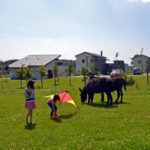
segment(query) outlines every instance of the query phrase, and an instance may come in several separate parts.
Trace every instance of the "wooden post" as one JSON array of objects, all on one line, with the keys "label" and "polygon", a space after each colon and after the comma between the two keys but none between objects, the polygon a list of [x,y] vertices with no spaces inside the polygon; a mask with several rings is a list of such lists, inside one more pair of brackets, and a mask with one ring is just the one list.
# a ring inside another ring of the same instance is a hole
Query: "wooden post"
[{"label": "wooden post", "polygon": [[148,68],[148,64],[147,66],[147,84],[149,84],[149,79]]},{"label": "wooden post", "polygon": [[148,60],[147,63],[147,84],[149,84],[149,72],[150,60]]}]

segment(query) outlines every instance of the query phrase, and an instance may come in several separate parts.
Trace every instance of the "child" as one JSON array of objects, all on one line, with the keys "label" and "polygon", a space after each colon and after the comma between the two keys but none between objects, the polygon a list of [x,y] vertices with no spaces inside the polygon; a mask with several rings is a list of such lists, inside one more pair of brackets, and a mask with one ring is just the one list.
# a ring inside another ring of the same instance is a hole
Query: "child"
[{"label": "child", "polygon": [[51,118],[54,119],[59,117],[57,113],[57,109],[56,102],[59,101],[60,101],[60,99],[59,95],[55,94],[54,97],[49,99],[47,103],[49,107],[50,107],[52,111],[51,112]]},{"label": "child", "polygon": [[34,108],[36,108],[35,100],[34,87],[34,80],[29,80],[27,84],[27,88],[26,86],[24,93],[26,102],[25,100],[25,108],[29,109],[28,110],[28,112],[26,118],[26,122],[28,125],[28,116],[30,118],[30,122],[32,125],[32,113]]}]

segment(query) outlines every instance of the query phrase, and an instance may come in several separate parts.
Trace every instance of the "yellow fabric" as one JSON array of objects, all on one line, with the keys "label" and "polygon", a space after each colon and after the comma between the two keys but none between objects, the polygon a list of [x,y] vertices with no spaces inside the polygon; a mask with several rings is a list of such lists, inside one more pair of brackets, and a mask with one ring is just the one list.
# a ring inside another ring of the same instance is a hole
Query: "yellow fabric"
[{"label": "yellow fabric", "polygon": [[73,104],[76,108],[77,106],[73,100],[71,100],[69,101],[66,102]]},{"label": "yellow fabric", "polygon": [[49,96],[45,96],[42,98],[53,98],[54,95],[47,95]]},{"label": "yellow fabric", "polygon": [[[78,108],[74,101],[75,100],[68,100],[70,101],[66,101],[69,103],[74,105],[74,106]],[[46,95],[48,96],[44,96],[43,98],[53,98],[54,95]]]}]

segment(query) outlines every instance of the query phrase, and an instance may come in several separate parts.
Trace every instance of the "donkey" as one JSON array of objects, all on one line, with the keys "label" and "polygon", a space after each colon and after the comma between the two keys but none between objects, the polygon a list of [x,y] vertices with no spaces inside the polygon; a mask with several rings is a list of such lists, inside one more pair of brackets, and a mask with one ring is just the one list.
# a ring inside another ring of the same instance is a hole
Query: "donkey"
[{"label": "donkey", "polygon": [[87,84],[83,89],[82,91],[80,88],[81,95],[80,93],[81,99],[81,101],[84,102],[87,98],[87,93],[88,95],[88,103],[92,103],[93,101],[94,93],[101,93],[101,102],[104,103],[104,92],[106,93],[107,97],[107,103],[110,104],[108,103],[112,104],[113,101],[112,96],[110,92],[117,91],[117,100],[116,98],[115,103],[117,103],[121,95],[121,104],[123,100],[123,95],[122,88],[124,87],[125,91],[126,89],[126,82],[124,78],[123,77],[111,78],[101,77],[103,78],[95,77],[93,78],[91,78],[89,82]]},{"label": "donkey", "polygon": [[[125,91],[126,89],[126,82],[124,78],[122,77],[118,77],[116,78],[108,78],[111,80],[112,84],[110,85],[113,86],[109,88],[111,88],[111,92],[117,91],[117,97],[114,103],[117,103],[120,97],[121,97],[120,103],[121,102],[122,104],[123,100],[123,92],[122,90],[123,86]],[[104,92],[102,92],[101,95],[102,99],[101,97],[101,102],[104,103]]]},{"label": "donkey", "polygon": [[112,82],[113,90],[113,91],[117,91],[117,100],[116,98],[115,103],[117,103],[121,95],[121,100],[120,101],[122,104],[123,100],[123,94],[122,90],[123,86],[125,91],[126,89],[126,82],[124,78],[122,77],[119,77],[115,78],[110,78]]},{"label": "donkey", "polygon": [[112,84],[113,84],[111,80],[109,78],[105,78],[104,77],[100,78],[93,78],[90,80],[89,81],[83,88],[84,89],[80,89],[79,87],[80,92],[81,102],[84,103],[86,101],[87,97],[88,94],[88,104],[92,104],[93,103],[94,93],[102,93],[102,100],[101,98],[102,102],[104,98],[104,92],[106,93],[107,97],[107,104],[113,104],[113,102],[111,92],[113,90],[112,87],[113,87]]}]

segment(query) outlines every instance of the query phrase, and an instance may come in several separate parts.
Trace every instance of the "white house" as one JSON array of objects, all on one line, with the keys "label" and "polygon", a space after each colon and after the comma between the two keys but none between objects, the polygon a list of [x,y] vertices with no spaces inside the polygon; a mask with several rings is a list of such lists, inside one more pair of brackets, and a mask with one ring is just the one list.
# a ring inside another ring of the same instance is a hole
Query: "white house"
[{"label": "white house", "polygon": [[135,67],[140,67],[145,73],[146,71],[148,63],[149,65],[150,57],[147,56],[142,54],[143,55],[135,55],[132,59],[131,57],[132,61],[133,62],[131,62],[134,68]]},{"label": "white house", "polygon": [[[59,72],[59,76],[68,76],[68,71],[67,73],[68,65],[71,64],[72,64],[72,67],[73,71],[74,71],[76,67],[76,63],[75,60],[71,60],[61,59],[62,60],[58,60],[56,63],[58,67]],[[73,74],[74,74],[74,73],[73,72]]]},{"label": "white house", "polygon": [[76,58],[76,71],[82,70],[80,69],[83,67],[85,67],[89,69],[92,67],[90,66],[93,66],[95,71],[103,73],[103,72],[105,69],[106,63],[106,59],[107,61],[106,57],[104,57],[102,52],[102,50],[100,55],[88,52],[84,52],[79,54],[75,56]]},{"label": "white house", "polygon": [[40,79],[40,73],[38,72],[37,71],[39,67],[43,65],[45,67],[47,71],[50,70],[52,71],[53,67],[55,63],[61,55],[59,54],[55,54],[57,55],[29,55],[9,65],[10,69],[10,73],[11,79],[18,79],[18,76],[16,72],[17,72],[17,69],[23,66],[28,67],[26,66],[30,66],[32,71],[33,77],[36,79]]}]

